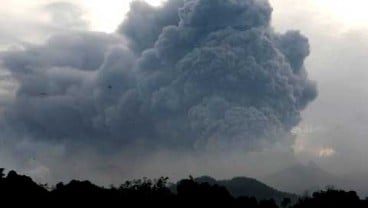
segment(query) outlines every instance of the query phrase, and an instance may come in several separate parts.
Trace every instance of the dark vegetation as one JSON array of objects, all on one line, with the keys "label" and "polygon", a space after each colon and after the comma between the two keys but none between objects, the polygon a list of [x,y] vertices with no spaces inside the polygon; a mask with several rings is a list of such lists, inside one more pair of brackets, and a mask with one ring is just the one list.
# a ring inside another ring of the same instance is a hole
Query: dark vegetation
[{"label": "dark vegetation", "polygon": [[[201,182],[204,178],[195,179],[191,177],[180,181],[175,186],[175,191],[171,190],[168,184],[168,178],[163,177],[153,180],[147,179],[128,181],[118,187],[103,188],[95,185],[88,181],[78,181],[74,180],[67,184],[60,183],[51,188],[45,185],[35,183],[30,177],[19,175],[14,171],[10,171],[7,175],[3,174],[4,169],[0,169],[0,193],[2,205],[9,205],[3,207],[17,207],[21,205],[40,207],[86,207],[90,206],[117,207],[199,207],[270,208],[330,208],[343,207],[364,208],[368,207],[368,200],[361,200],[356,193],[330,189],[324,191],[316,192],[311,196],[299,198],[295,203],[289,198],[285,198],[277,203],[273,198],[257,200],[256,196],[234,196],[223,186],[218,184],[227,184],[223,182],[219,183],[215,180],[211,182]],[[231,183],[236,183],[239,179],[234,179]]]}]

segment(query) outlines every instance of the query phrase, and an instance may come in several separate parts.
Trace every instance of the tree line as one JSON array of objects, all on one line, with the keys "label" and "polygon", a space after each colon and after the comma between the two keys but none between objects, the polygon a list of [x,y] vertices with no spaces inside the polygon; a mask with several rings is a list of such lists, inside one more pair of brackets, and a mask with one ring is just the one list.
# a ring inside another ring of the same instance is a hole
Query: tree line
[{"label": "tree line", "polygon": [[276,204],[275,199],[259,200],[251,196],[244,196],[236,197],[232,196],[226,188],[215,184],[203,183],[197,182],[191,177],[182,180],[177,183],[174,190],[169,184],[167,176],[152,180],[145,178],[144,179],[128,181],[118,187],[112,186],[108,188],[95,185],[88,181],[81,181],[73,180],[67,184],[59,183],[55,186],[51,188],[45,185],[35,183],[30,177],[17,174],[14,170],[4,175],[4,169],[0,169],[0,200],[3,205],[40,207],[93,207],[97,206],[108,207],[193,207],[215,207],[238,208],[337,208],[341,207],[362,208],[368,208],[368,199],[363,200],[358,197],[355,191],[346,191],[329,189],[314,193],[310,196],[300,197],[295,203],[287,198]]}]

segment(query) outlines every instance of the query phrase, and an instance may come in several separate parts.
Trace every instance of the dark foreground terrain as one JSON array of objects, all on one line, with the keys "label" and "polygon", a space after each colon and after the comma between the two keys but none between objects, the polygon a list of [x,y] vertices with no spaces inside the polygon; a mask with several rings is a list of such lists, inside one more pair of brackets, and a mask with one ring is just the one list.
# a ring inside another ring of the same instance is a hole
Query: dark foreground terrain
[{"label": "dark foreground terrain", "polygon": [[[67,184],[60,183],[51,188],[45,185],[35,183],[30,177],[19,175],[14,171],[10,171],[6,176],[0,168],[0,199],[2,203],[0,207],[17,207],[21,205],[25,207],[136,207],[195,207],[264,208],[308,208],[334,208],[339,207],[364,208],[368,208],[368,200],[361,200],[356,193],[330,189],[323,191],[317,192],[309,196],[302,197],[295,199],[290,194],[284,196],[291,196],[291,198],[286,197],[281,200],[271,198],[267,199],[258,196],[260,190],[255,190],[256,195],[252,196],[251,189],[257,189],[253,180],[251,188],[242,187],[246,191],[247,196],[242,196],[234,194],[234,189],[230,192],[224,187],[230,183],[238,189],[243,189],[235,184],[239,179],[226,182],[216,183],[216,181],[209,182],[192,178],[182,180],[173,186],[168,185],[168,178],[161,178],[154,180],[144,179],[140,180],[128,181],[120,186],[116,187],[105,188],[97,186],[88,181],[76,181],[74,180]],[[246,180],[240,180],[244,186],[247,186]]]}]

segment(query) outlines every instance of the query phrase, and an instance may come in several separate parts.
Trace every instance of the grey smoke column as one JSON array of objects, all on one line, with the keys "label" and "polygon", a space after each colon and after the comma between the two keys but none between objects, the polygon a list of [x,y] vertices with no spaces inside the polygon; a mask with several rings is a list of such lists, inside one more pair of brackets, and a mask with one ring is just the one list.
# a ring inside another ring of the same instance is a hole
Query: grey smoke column
[{"label": "grey smoke column", "polygon": [[[267,1],[249,0],[169,0],[163,7],[154,8],[143,2],[133,2],[127,19],[118,29],[117,34],[77,33],[53,37],[44,46],[31,46],[23,50],[6,52],[1,55],[5,67],[10,70],[20,85],[16,98],[11,105],[7,106],[1,121],[8,131],[20,136],[25,135],[34,139],[60,141],[64,142],[91,145],[97,148],[112,147],[127,147],[131,145],[143,145],[147,147],[162,147],[187,149],[213,147],[218,148],[240,146],[244,151],[257,150],[277,142],[287,142],[290,130],[300,122],[300,113],[317,95],[315,84],[309,81],[303,63],[309,52],[308,40],[295,30],[282,35],[275,33],[270,26],[270,21],[272,9]],[[123,38],[129,43],[124,44]]]}]

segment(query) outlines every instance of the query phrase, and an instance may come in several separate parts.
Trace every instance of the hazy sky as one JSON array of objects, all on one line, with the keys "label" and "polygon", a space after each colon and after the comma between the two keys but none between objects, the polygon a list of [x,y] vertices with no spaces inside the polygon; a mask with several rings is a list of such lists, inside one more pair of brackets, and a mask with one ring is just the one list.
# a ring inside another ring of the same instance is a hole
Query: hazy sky
[{"label": "hazy sky", "polygon": [[[367,145],[367,132],[364,127],[367,123],[367,97],[368,87],[367,83],[368,75],[366,68],[368,63],[364,57],[368,47],[368,40],[366,36],[368,32],[367,15],[365,11],[368,7],[368,2],[359,0],[353,1],[308,1],[298,2],[290,0],[274,2],[274,23],[276,28],[283,30],[290,28],[298,28],[309,38],[312,52],[306,63],[310,76],[318,82],[319,90],[319,97],[307,109],[303,114],[304,119],[299,130],[302,132],[296,145],[297,153],[306,154],[314,154],[324,157],[331,155],[331,159],[325,158],[319,159],[321,163],[325,163],[335,157],[337,161],[345,167],[342,171],[349,171],[348,165],[357,164],[357,168],[367,168],[362,160],[365,156]],[[288,8],[292,3],[294,8]],[[317,151],[323,148],[327,151]]]},{"label": "hazy sky", "polygon": [[[358,175],[368,172],[368,163],[364,162],[368,155],[368,131],[366,126],[368,122],[368,61],[366,57],[368,48],[368,2],[364,0],[270,0],[273,8],[272,24],[277,32],[284,32],[291,29],[298,30],[310,40],[311,52],[305,63],[310,79],[316,80],[318,88],[318,97],[302,112],[302,122],[292,131],[298,136],[292,149],[298,159],[303,162],[314,161],[326,170],[343,176]],[[32,43],[39,44],[46,42],[47,38],[57,34],[67,33],[71,31],[99,31],[109,33],[114,32],[123,20],[128,9],[131,1],[111,0],[78,0],[72,1],[30,0],[0,0],[2,6],[0,10],[0,46],[3,51],[13,48],[21,48]],[[0,75],[0,107],[6,105],[14,95],[17,85],[7,71],[3,69]],[[37,161],[27,161],[27,172],[34,175],[48,174],[48,167],[41,164]],[[63,146],[55,145],[50,148],[49,144],[35,142],[34,149],[50,149],[44,155],[52,154],[55,158],[64,152]],[[0,157],[0,166],[19,168],[13,160]],[[17,145],[17,149],[2,150],[1,155],[9,155],[29,145],[25,142]],[[190,162],[191,158],[183,156],[184,164],[195,171],[197,167]],[[91,155],[81,153],[81,160],[104,160],[104,158],[83,158]],[[160,5],[160,0],[150,0],[149,4]],[[215,173],[219,176],[226,176],[226,173]],[[155,174],[166,174],[163,170]],[[234,172],[243,170],[235,168]],[[112,160],[120,160],[118,156]],[[139,167],[135,170],[139,175]],[[81,176],[76,173],[72,176]],[[218,172],[224,171],[219,168]],[[153,166],[158,164],[149,164]]]}]

